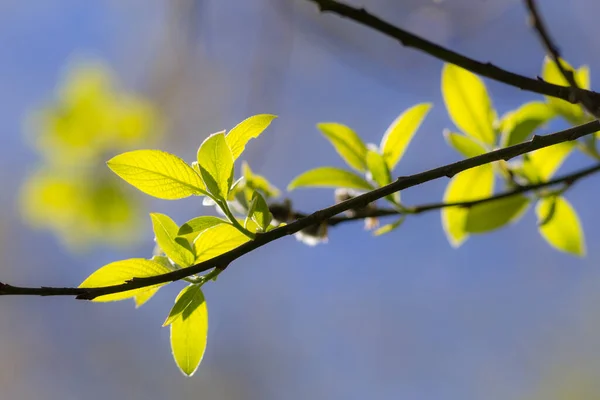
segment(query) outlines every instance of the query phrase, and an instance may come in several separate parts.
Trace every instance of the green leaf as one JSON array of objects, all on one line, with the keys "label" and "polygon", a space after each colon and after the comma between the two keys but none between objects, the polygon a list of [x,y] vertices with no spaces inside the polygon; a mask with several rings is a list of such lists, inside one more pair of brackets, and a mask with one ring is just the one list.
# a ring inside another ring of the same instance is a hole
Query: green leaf
[{"label": "green leaf", "polygon": [[249,211],[247,216],[253,221],[254,221],[263,232],[266,231],[272,220],[272,216],[270,211],[268,205],[263,197],[260,193],[255,191],[253,195]]},{"label": "green leaf", "polygon": [[350,127],[337,123],[320,123],[316,126],[322,133],[332,144],[338,153],[346,162],[350,166],[360,172],[364,172],[366,168],[366,163],[365,159],[367,151],[366,146],[360,137]]},{"label": "green leaf", "polygon": [[516,222],[526,211],[531,199],[521,195],[516,195],[510,197],[504,198],[476,205],[468,209],[467,217],[465,227],[466,232],[471,233],[482,233],[492,231],[508,224]]},{"label": "green leaf", "polygon": [[182,290],[178,296],[171,312],[172,314],[177,308],[177,314],[170,323],[170,338],[172,351],[176,364],[184,375],[191,376],[194,374],[202,360],[206,347],[208,331],[208,312],[204,296],[198,285],[190,285]]},{"label": "green leaf", "polygon": [[[469,201],[484,198],[489,196],[493,193],[494,181],[493,164],[487,164],[461,172],[451,179],[446,189],[444,197],[444,202],[448,203]],[[468,216],[468,209],[460,207],[447,207],[441,210],[442,224],[445,232],[450,244],[454,247],[460,246],[467,238],[466,223]]]},{"label": "green leaf", "polygon": [[197,154],[199,168],[205,184],[211,194],[220,199],[226,200],[233,182],[233,175],[234,159],[231,151],[225,139],[224,132],[218,132],[208,137],[201,145]]},{"label": "green leaf", "polygon": [[[161,287],[154,287],[141,292],[134,297],[135,305],[136,303],[136,309],[140,307],[152,298],[158,291]],[[157,262],[162,265],[170,271],[172,271],[173,267],[168,258],[163,256],[153,256],[151,261]]]},{"label": "green leaf", "polygon": [[[133,278],[138,278],[155,276],[167,273],[172,270],[157,262],[145,259],[137,258],[118,261],[105,265],[90,275],[79,287],[82,288],[103,287],[116,285],[125,283]],[[162,287],[165,283],[155,285],[123,292],[100,296],[92,300],[95,302],[107,302],[123,300],[137,296],[150,289]]]},{"label": "green leaf", "polygon": [[141,191],[149,195],[162,199],[172,200],[184,198],[193,195],[206,195],[206,188],[201,178],[186,162],[174,155],[158,150],[137,150],[117,155],[107,162],[108,167],[121,178]]},{"label": "green leaf", "polygon": [[[562,197],[544,198],[539,201],[536,207],[536,213],[539,221],[545,221],[539,227],[540,233],[549,244],[559,250],[579,256],[584,256],[586,252],[585,247],[584,235],[577,213],[566,199]],[[549,219],[548,216],[550,212],[554,212]]]},{"label": "green leaf", "polygon": [[393,170],[404,154],[414,135],[431,108],[432,103],[420,103],[410,108],[405,111],[393,121],[384,134],[380,146],[380,151],[384,158],[390,170]]},{"label": "green leaf", "polygon": [[[577,104],[572,104],[564,100],[548,96],[545,96],[547,102],[554,110],[570,123],[576,125],[585,122],[587,118],[582,107]],[[542,72],[542,78],[547,82],[563,86],[570,86],[554,62],[549,57],[545,57]],[[575,77],[578,86],[584,89],[589,89],[589,72],[587,66],[583,66],[576,72],[571,65],[562,60],[562,64],[567,70],[574,71]]]},{"label": "green leaf", "polygon": [[271,123],[276,117],[275,115],[265,114],[259,114],[250,117],[241,122],[229,131],[225,138],[232,154],[233,160],[236,160],[243,152],[248,141],[259,136]]},{"label": "green leaf", "polygon": [[534,151],[528,154],[524,159],[524,168],[530,172],[530,177],[536,180],[533,182],[541,182],[546,181],[551,178],[571,153],[575,146],[575,142],[565,142]]},{"label": "green leaf", "polygon": [[533,101],[523,105],[516,110],[507,113],[502,117],[500,129],[502,133],[501,146],[506,147],[524,142],[536,129],[548,122],[556,116],[556,111],[546,103],[537,101]]},{"label": "green leaf", "polygon": [[177,237],[179,229],[177,225],[171,218],[166,215],[158,213],[151,213],[150,215],[152,220],[153,228],[156,239],[156,242],[164,253],[179,266],[184,267],[192,265],[195,257],[189,244],[185,239]]},{"label": "green leaf", "polygon": [[389,224],[384,225],[380,227],[373,232],[373,235],[378,236],[382,236],[380,235],[386,234],[396,229],[400,226],[401,226],[405,219],[405,216],[402,216],[401,218],[394,222]]},{"label": "green leaf", "polygon": [[245,180],[245,185],[248,189],[260,191],[266,198],[277,197],[280,195],[280,191],[274,186],[264,177],[260,175],[253,173],[248,164],[244,161],[242,164],[242,174]]},{"label": "green leaf", "polygon": [[178,234],[180,236],[189,234],[194,233],[200,233],[216,225],[230,223],[223,219],[213,216],[200,216],[192,219],[183,224],[179,229]]},{"label": "green leaf", "polygon": [[370,190],[374,189],[372,185],[367,182],[364,178],[352,172],[333,167],[320,167],[306,172],[296,177],[288,186],[288,190],[292,190],[299,187],[330,187],[335,188],[339,187],[344,188],[350,188],[366,190]]},{"label": "green leaf", "polygon": [[444,131],[444,136],[448,144],[452,147],[459,153],[465,157],[469,158],[486,153],[487,151],[479,142],[472,138],[458,133],[454,133],[447,130]]},{"label": "green leaf", "polygon": [[205,261],[227,252],[249,241],[250,239],[230,224],[220,224],[206,230],[195,240],[193,244],[196,256],[195,262],[198,263]]},{"label": "green leaf", "polygon": [[380,186],[384,186],[390,183],[392,179],[388,166],[383,156],[377,152],[370,149],[367,153],[367,164],[368,168],[373,180]]},{"label": "green leaf", "polygon": [[456,126],[466,134],[488,145],[493,145],[495,142],[495,133],[493,128],[496,114],[484,83],[478,76],[462,68],[452,64],[445,64],[442,73],[442,92],[447,109],[450,117]]}]

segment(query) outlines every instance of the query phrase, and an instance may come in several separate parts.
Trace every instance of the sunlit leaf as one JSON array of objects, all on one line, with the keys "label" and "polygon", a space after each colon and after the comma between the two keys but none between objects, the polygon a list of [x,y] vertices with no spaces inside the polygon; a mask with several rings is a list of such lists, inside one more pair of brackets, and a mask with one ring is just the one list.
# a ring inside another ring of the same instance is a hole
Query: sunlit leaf
[{"label": "sunlit leaf", "polygon": [[537,129],[548,122],[556,116],[556,111],[546,103],[537,101],[533,101],[523,105],[516,110],[507,113],[502,117],[500,129],[502,133],[501,144],[502,147],[508,147],[523,142]]},{"label": "sunlit leaf", "polygon": [[176,314],[170,323],[170,339],[172,351],[176,364],[184,375],[191,376],[195,373],[202,360],[206,347],[208,331],[208,312],[204,296],[200,288],[196,285],[190,285],[181,291],[176,300],[175,304],[171,313],[175,310]]},{"label": "sunlit leaf", "polygon": [[526,196],[519,195],[508,197],[472,206],[468,210],[465,226],[465,231],[469,233],[482,233],[491,231],[515,222],[524,214],[528,207],[530,201]]},{"label": "sunlit leaf", "polygon": [[254,192],[251,203],[250,209],[248,213],[248,217],[257,224],[260,229],[264,232],[270,224],[272,220],[272,216],[270,211],[268,205],[265,200],[259,192]]},{"label": "sunlit leaf", "polygon": [[242,173],[245,180],[245,187],[251,190],[256,190],[261,192],[266,198],[277,197],[280,195],[280,191],[274,186],[264,177],[260,175],[254,173],[250,168],[248,164],[244,161],[242,164]]},{"label": "sunlit leaf", "polygon": [[206,194],[204,183],[198,174],[187,164],[177,156],[158,150],[137,150],[117,155],[107,162],[109,168],[128,183],[145,193],[158,198],[170,200],[183,198],[193,195],[202,195]]},{"label": "sunlit leaf", "polygon": [[373,232],[373,235],[378,236],[391,232],[401,226],[405,219],[405,216],[402,216],[401,218],[396,221],[392,223],[387,224],[380,227]]},{"label": "sunlit leaf", "polygon": [[[494,181],[493,164],[487,164],[464,171],[452,178],[447,187],[444,196],[444,202],[448,203],[469,201],[487,197],[493,193]],[[468,214],[468,209],[461,207],[445,207],[441,212],[443,228],[450,243],[453,247],[458,247],[467,239],[468,235],[466,229],[466,225]]]},{"label": "sunlit leaf", "polygon": [[179,229],[178,234],[179,236],[186,235],[192,233],[200,233],[207,229],[220,224],[230,223],[223,219],[213,216],[200,216],[192,219],[183,224]]},{"label": "sunlit leaf", "polygon": [[332,144],[338,153],[346,162],[350,166],[360,172],[364,172],[366,168],[366,161],[365,159],[367,151],[366,146],[360,137],[350,128],[342,124],[336,123],[320,123],[316,125],[322,133]]},{"label": "sunlit leaf", "polygon": [[560,167],[573,150],[575,146],[575,142],[565,142],[540,149],[528,154],[524,159],[524,166],[526,170],[530,170],[531,177],[536,176],[536,181],[541,182],[550,179]]},{"label": "sunlit leaf", "polygon": [[196,256],[195,262],[198,263],[212,258],[229,251],[249,241],[250,239],[230,224],[220,224],[206,230],[195,240],[193,244]]},{"label": "sunlit leaf", "polygon": [[270,124],[276,117],[275,115],[265,114],[258,114],[250,117],[241,122],[229,131],[225,138],[228,145],[231,150],[233,160],[236,160],[244,150],[247,143],[250,139],[258,137]]},{"label": "sunlit leaf", "polygon": [[[584,235],[577,213],[566,199],[562,197],[556,197],[556,199],[548,198],[544,198],[539,201],[536,207],[536,213],[539,221],[545,222],[539,226],[540,233],[549,244],[561,251],[584,257],[586,251],[585,246]],[[548,219],[548,214],[553,211],[552,216]]]},{"label": "sunlit leaf", "polygon": [[486,153],[487,151],[483,146],[474,139],[468,136],[457,133],[451,132],[445,129],[444,136],[448,144],[452,147],[458,152],[465,157],[469,158]]},{"label": "sunlit leaf", "polygon": [[[90,275],[79,287],[82,288],[103,287],[121,284],[134,278],[139,278],[155,276],[167,273],[172,270],[159,263],[145,259],[138,258],[130,259],[113,262],[102,267]],[[157,288],[164,285],[164,283],[138,289],[135,289],[123,292],[100,296],[94,299],[95,302],[106,302],[123,300],[137,296],[152,288]]]},{"label": "sunlit leaf", "polygon": [[376,182],[381,186],[384,186],[390,183],[392,179],[390,173],[390,171],[385,160],[382,155],[375,151],[369,150],[366,157],[367,161],[367,165],[372,178]]},{"label": "sunlit leaf", "polygon": [[333,167],[320,167],[306,172],[296,177],[288,186],[288,190],[292,190],[299,187],[313,187],[350,188],[366,190],[372,190],[373,186],[367,182],[364,178],[352,172]]},{"label": "sunlit leaf", "polygon": [[210,135],[201,145],[197,154],[198,164],[202,177],[207,188],[213,195],[221,199],[227,199],[231,187],[233,182],[233,175],[234,159],[231,151],[226,141],[224,131]]},{"label": "sunlit leaf", "polygon": [[[583,108],[577,104],[572,104],[564,100],[549,96],[546,96],[546,100],[551,107],[559,114],[569,122],[573,124],[580,124],[586,121],[586,117]],[[547,82],[563,86],[570,86],[554,62],[548,57],[546,57],[543,64],[542,77]],[[589,72],[587,66],[583,66],[576,72],[571,65],[562,60],[562,64],[567,70],[574,71],[576,81],[580,88],[589,89]]]},{"label": "sunlit leaf", "polygon": [[[152,287],[145,291],[140,292],[139,294],[135,295],[134,300],[137,309],[148,301],[157,293],[161,286],[157,287]],[[174,269],[173,265],[171,263],[167,257],[163,256],[153,256],[151,261],[156,262],[162,265],[170,271]]]},{"label": "sunlit leaf", "polygon": [[465,133],[472,137],[477,139],[486,144],[491,145],[495,144],[495,134],[493,128],[496,114],[484,83],[478,76],[462,68],[452,64],[445,64],[442,73],[442,92],[448,113],[456,126]]},{"label": "sunlit leaf", "polygon": [[432,103],[420,103],[408,109],[395,119],[385,132],[380,145],[380,151],[384,158],[388,166],[389,170],[393,170],[404,154],[414,135],[432,106]]},{"label": "sunlit leaf", "polygon": [[158,213],[151,213],[150,215],[152,220],[153,228],[157,243],[163,252],[172,260],[181,267],[186,267],[192,265],[195,257],[187,241],[177,237],[178,235],[179,228],[175,222],[166,215]]}]

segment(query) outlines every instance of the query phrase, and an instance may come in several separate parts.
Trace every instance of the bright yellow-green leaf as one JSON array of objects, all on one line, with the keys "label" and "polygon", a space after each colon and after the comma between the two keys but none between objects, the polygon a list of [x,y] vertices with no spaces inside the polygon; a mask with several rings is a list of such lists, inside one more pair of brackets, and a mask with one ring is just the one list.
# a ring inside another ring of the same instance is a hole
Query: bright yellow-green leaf
[{"label": "bright yellow-green leaf", "polygon": [[[161,264],[147,259],[136,258],[113,262],[102,267],[90,275],[79,287],[82,288],[103,287],[122,284],[133,278],[138,278],[156,276],[170,272],[172,270]],[[123,300],[137,296],[152,288],[157,288],[164,285],[164,283],[143,288],[130,290],[123,292],[96,297],[93,301],[98,302],[106,302]]]},{"label": "bright yellow-green leaf", "polygon": [[277,197],[280,195],[280,191],[274,186],[264,177],[260,175],[253,173],[248,164],[244,161],[242,164],[242,173],[245,181],[245,185],[248,189],[253,190],[259,190],[262,194],[268,198],[273,197]]},{"label": "bright yellow-green leaf", "polygon": [[493,128],[496,114],[484,83],[478,76],[462,68],[452,64],[445,64],[442,73],[442,92],[446,106],[451,119],[458,128],[470,136],[477,139],[486,144],[491,145],[495,144],[495,134]]},{"label": "bright yellow-green leaf", "polygon": [[[493,193],[494,181],[493,164],[487,164],[461,172],[451,179],[446,189],[443,201],[448,203],[469,201],[487,197]],[[468,209],[460,207],[447,207],[441,210],[442,224],[445,232],[450,244],[454,247],[460,246],[467,238],[466,223],[468,215]]]},{"label": "bright yellow-green leaf", "polygon": [[393,170],[404,154],[410,142],[427,114],[432,107],[432,103],[420,103],[408,109],[395,119],[385,132],[380,145],[380,151],[384,158],[388,166],[389,170]]},{"label": "bright yellow-green leaf", "polygon": [[461,134],[452,132],[445,130],[444,132],[444,136],[448,144],[452,147],[458,152],[462,155],[467,158],[475,157],[475,156],[483,154],[487,152],[485,148],[479,142],[472,138]]},{"label": "bright yellow-green leaf", "polygon": [[534,171],[538,181],[545,181],[551,178],[563,163],[575,147],[575,142],[564,142],[555,145],[540,149],[528,154],[524,161],[525,167]]},{"label": "bright yellow-green leaf", "polygon": [[373,186],[360,176],[352,172],[333,167],[322,167],[310,170],[296,177],[288,186],[288,190],[292,190],[299,187],[312,187],[351,188],[365,190],[372,190]]},{"label": "bright yellow-green leaf", "polygon": [[[583,231],[578,217],[576,212],[567,200],[561,196],[554,198],[544,198],[539,201],[536,208],[536,212],[539,221],[545,221],[539,227],[540,233],[549,244],[561,251],[584,257],[586,251]],[[552,208],[554,208],[551,218],[547,218]]]},{"label": "bright yellow-green leaf", "polygon": [[227,252],[249,241],[250,239],[230,224],[220,224],[206,230],[195,240],[193,244],[196,256],[196,263],[199,263]]},{"label": "bright yellow-green leaf", "polygon": [[513,196],[492,201],[473,206],[468,210],[465,228],[466,232],[471,233],[482,233],[492,231],[508,224],[516,222],[526,211],[530,201],[527,197],[520,195]]},{"label": "bright yellow-green leaf", "polygon": [[137,150],[117,155],[107,162],[109,168],[128,183],[145,193],[158,198],[170,200],[183,198],[193,195],[206,195],[205,186],[199,175],[187,164],[177,156],[158,150]]},{"label": "bright yellow-green leaf", "polygon": [[233,182],[233,175],[234,159],[231,151],[226,141],[224,132],[218,132],[208,137],[201,145],[197,154],[198,164],[202,177],[207,188],[215,197],[226,200]]},{"label": "bright yellow-green leaf", "polygon": [[137,308],[141,307],[144,304],[158,292],[159,288],[160,287],[155,287],[157,288],[152,288],[139,293],[134,298],[135,303],[136,307]]},{"label": "bright yellow-green leaf", "polygon": [[192,233],[200,233],[207,229],[220,224],[230,223],[223,219],[213,216],[200,216],[192,219],[183,224],[179,229],[178,234],[179,236],[186,235]]},{"label": "bright yellow-green leaf", "polygon": [[377,229],[373,232],[373,235],[378,236],[382,236],[380,235],[386,234],[398,228],[404,221],[406,216],[402,216],[401,218],[394,222],[389,224],[384,225]]},{"label": "bright yellow-green leaf", "polygon": [[172,324],[177,318],[182,318],[184,311],[190,312],[189,308],[195,301],[197,296],[202,294],[200,285],[194,284],[189,285],[180,292],[177,297],[174,305],[170,311],[168,316],[162,326],[164,327]]},{"label": "bright yellow-green leaf", "polygon": [[241,122],[229,131],[226,137],[227,143],[232,152],[233,160],[237,159],[244,150],[247,143],[250,139],[258,137],[270,124],[276,117],[275,115],[265,114],[258,114],[250,117]]},{"label": "bright yellow-green leaf", "polygon": [[537,101],[533,101],[523,105],[516,110],[506,113],[503,117],[501,123],[501,129],[502,134],[501,143],[502,147],[508,147],[523,142],[538,128],[548,122],[556,116],[556,111],[547,103]]},{"label": "bright yellow-green leaf", "polygon": [[367,161],[367,165],[372,178],[376,182],[381,186],[385,186],[391,182],[391,178],[390,171],[385,160],[382,155],[375,151],[369,150],[366,157]]},{"label": "bright yellow-green leaf", "polygon": [[[572,104],[566,101],[554,97],[546,96],[546,100],[551,107],[559,114],[569,122],[573,124],[579,124],[585,122],[587,119],[581,106],[577,104]],[[564,86],[570,86],[554,62],[550,58],[546,57],[543,64],[542,77],[546,82]],[[562,64],[566,69],[574,72],[576,82],[580,88],[589,89],[589,72],[587,66],[583,66],[576,72],[571,65],[562,60]]]},{"label": "bright yellow-green leaf", "polygon": [[[176,316],[170,324],[170,338],[172,351],[175,361],[182,373],[188,376],[192,376],[197,369],[203,357],[206,347],[208,328],[208,313],[205,299],[201,290],[196,285],[190,285],[182,290],[177,298],[173,309],[181,308],[181,312]],[[185,304],[178,304],[181,302]]]},{"label": "bright yellow-green leaf", "polygon": [[366,146],[360,137],[350,127],[337,123],[320,123],[316,126],[322,133],[332,144],[338,153],[346,162],[350,166],[360,172],[364,172],[366,168],[366,161],[365,159],[367,150]]},{"label": "bright yellow-green leaf", "polygon": [[250,208],[248,213],[248,217],[257,224],[260,229],[264,232],[270,224],[272,220],[272,216],[267,203],[260,193],[255,191],[253,195]]},{"label": "bright yellow-green leaf", "polygon": [[175,222],[166,215],[158,213],[150,213],[157,244],[166,255],[177,264],[182,267],[186,267],[192,265],[195,257],[187,241],[177,237],[178,235],[179,228]]}]

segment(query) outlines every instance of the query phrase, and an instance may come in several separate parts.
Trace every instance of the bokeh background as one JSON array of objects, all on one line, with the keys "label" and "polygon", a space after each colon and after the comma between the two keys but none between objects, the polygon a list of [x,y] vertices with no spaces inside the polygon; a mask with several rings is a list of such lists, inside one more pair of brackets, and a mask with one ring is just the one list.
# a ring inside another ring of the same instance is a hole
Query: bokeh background
[{"label": "bokeh background", "polygon": [[[160,328],[182,283],[172,284],[137,311],[132,302],[93,304],[65,298],[6,297],[0,298],[0,398],[5,399],[345,399],[591,399],[600,397],[600,296],[598,198],[597,176],[577,184],[566,196],[579,212],[585,231],[588,255],[581,260],[555,251],[537,233],[533,212],[514,226],[467,241],[460,249],[451,248],[443,233],[438,212],[409,218],[399,231],[374,239],[359,223],[331,229],[329,243],[312,248],[288,237],[243,257],[206,290],[210,319],[208,351],[196,375],[186,380],[177,369],[170,354],[168,328]],[[130,201],[124,215],[141,216],[117,242],[109,240],[121,227],[91,229],[75,218],[55,229],[46,229],[61,212],[81,213],[81,221],[104,221],[102,202],[81,212],[75,191],[51,207],[24,197],[23,188],[36,172],[57,169],[90,183],[105,178],[104,160],[126,148],[161,148],[193,161],[198,144],[210,133],[228,128],[255,112],[280,115],[261,138],[250,143],[244,156],[255,172],[265,175],[282,190],[296,174],[319,165],[342,166],[342,161],[314,127],[317,122],[334,121],[349,125],[368,141],[378,143],[386,127],[401,111],[418,102],[431,101],[435,104],[395,173],[409,174],[459,159],[443,140],[442,129],[451,127],[439,90],[442,63],[339,17],[320,14],[307,0],[145,0],[63,1],[4,0],[0,1],[0,281],[21,285],[75,286],[101,265],[118,259],[150,256],[153,248],[148,211],[168,213],[179,223],[206,211],[194,198],[173,202],[149,199],[107,174]],[[469,55],[533,77],[540,73],[543,53],[527,25],[520,0],[472,0],[410,1],[364,0],[368,9],[414,32]],[[129,143],[103,148],[99,154],[85,154],[86,144],[71,157],[39,143],[31,132],[32,114],[57,102],[62,83],[80,60],[100,62],[113,71],[118,89],[151,104],[156,113],[131,123],[154,132]],[[541,8],[567,60],[576,66],[589,64],[593,89],[600,80],[599,3],[593,0],[546,0]],[[502,113],[539,96],[487,81],[496,108]],[[286,193],[300,210],[309,211],[332,204],[331,191],[314,189]],[[441,199],[446,182],[440,180],[403,192],[403,200],[411,205]],[[560,169],[565,172],[590,162],[575,155]],[[557,121],[549,129],[565,127]]]}]

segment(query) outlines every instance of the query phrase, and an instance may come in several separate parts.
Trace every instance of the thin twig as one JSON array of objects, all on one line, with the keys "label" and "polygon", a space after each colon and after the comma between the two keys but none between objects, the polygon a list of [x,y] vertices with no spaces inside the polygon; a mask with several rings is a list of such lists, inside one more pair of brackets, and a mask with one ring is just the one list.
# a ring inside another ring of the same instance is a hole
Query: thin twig
[{"label": "thin twig", "polygon": [[[553,84],[539,79],[534,79],[502,69],[488,62],[484,63],[468,57],[427,40],[375,16],[364,9],[350,6],[335,0],[308,0],[318,5],[322,12],[331,12],[371,28],[399,41],[404,46],[414,48],[441,60],[457,65],[474,73],[524,90],[557,98],[573,103],[579,102],[572,95],[571,88]],[[600,104],[600,93],[582,89],[580,90],[596,103]]]},{"label": "thin twig", "polygon": [[233,261],[250,252],[269,243],[285,236],[292,235],[306,228],[320,223],[348,210],[361,208],[377,200],[402,190],[444,177],[451,177],[463,171],[493,162],[503,160],[507,161],[520,155],[563,142],[571,141],[600,130],[600,121],[593,121],[588,123],[567,129],[553,134],[542,136],[535,135],[529,141],[480,155],[409,176],[400,177],[390,184],[326,208],[315,212],[305,217],[262,234],[257,234],[256,238],[226,253],[192,266],[156,276],[140,278],[135,277],[124,283],[110,286],[93,288],[55,287],[19,287],[0,283],[0,295],[76,296],[77,299],[91,300],[99,296],[121,292],[179,280],[201,273],[216,267],[224,269]]},{"label": "thin twig", "polygon": [[571,97],[570,101],[573,103],[581,103],[588,112],[595,117],[600,116],[600,102],[592,100],[588,94],[578,86],[573,71],[566,68],[562,63],[559,50],[557,46],[551,38],[534,0],[524,0],[527,9],[529,14],[530,22],[540,39],[546,51],[556,65],[561,74],[571,87]]}]

